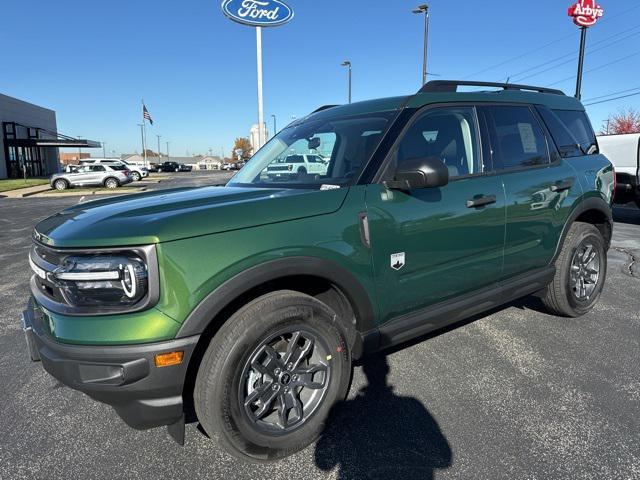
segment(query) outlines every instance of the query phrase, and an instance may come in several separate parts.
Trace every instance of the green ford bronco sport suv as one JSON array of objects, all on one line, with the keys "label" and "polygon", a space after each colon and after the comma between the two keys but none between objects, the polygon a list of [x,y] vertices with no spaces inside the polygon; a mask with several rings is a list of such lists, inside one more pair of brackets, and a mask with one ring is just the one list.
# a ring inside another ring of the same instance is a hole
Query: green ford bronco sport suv
[{"label": "green ford bronco sport suv", "polygon": [[[265,145],[226,186],[167,190],[77,204],[37,224],[30,256],[32,297],[22,318],[30,355],[59,381],[113,407],[127,424],[140,430],[164,425],[179,443],[184,443],[185,422],[199,421],[206,433],[238,458],[255,461],[276,460],[304,448],[318,437],[333,405],[347,395],[354,361],[371,352],[392,346],[530,294],[537,294],[553,314],[575,318],[593,308],[604,286],[612,227],[613,167],[600,151],[581,102],[556,90],[508,84],[442,81],[427,83],[416,95],[323,107],[288,126]],[[298,171],[278,177],[266,173],[292,155],[314,155],[327,164],[326,173]]]}]

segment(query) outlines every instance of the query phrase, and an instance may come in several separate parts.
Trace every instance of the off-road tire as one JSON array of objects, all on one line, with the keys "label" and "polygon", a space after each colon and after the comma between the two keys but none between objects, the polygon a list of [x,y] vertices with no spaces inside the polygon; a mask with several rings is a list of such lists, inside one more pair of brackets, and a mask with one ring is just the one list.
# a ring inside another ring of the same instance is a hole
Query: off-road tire
[{"label": "off-road tire", "polygon": [[[605,241],[600,231],[594,226],[588,223],[576,222],[571,225],[555,263],[556,272],[552,282],[542,292],[541,299],[546,308],[553,314],[566,317],[579,317],[589,312],[597,302],[601,293],[606,279],[607,259],[607,253],[605,247]],[[570,275],[573,259],[576,252],[586,242],[593,245],[599,256],[599,273],[595,288],[588,298],[581,300],[574,294],[571,284]]]},{"label": "off-road tire", "polygon": [[[212,339],[204,355],[197,374],[194,392],[194,405],[199,421],[208,435],[234,456],[250,462],[259,463],[275,461],[301,450],[317,439],[321,433],[330,410],[335,403],[344,399],[348,391],[351,375],[351,355],[343,334],[338,326],[335,312],[322,302],[312,297],[298,292],[283,290],[264,295],[252,301],[233,314]],[[240,394],[246,381],[243,374],[251,357],[264,341],[283,329],[292,329],[309,328],[318,339],[325,343],[331,353],[326,360],[330,370],[323,396],[307,420],[293,430],[278,436],[267,434],[259,429],[246,414]]]}]

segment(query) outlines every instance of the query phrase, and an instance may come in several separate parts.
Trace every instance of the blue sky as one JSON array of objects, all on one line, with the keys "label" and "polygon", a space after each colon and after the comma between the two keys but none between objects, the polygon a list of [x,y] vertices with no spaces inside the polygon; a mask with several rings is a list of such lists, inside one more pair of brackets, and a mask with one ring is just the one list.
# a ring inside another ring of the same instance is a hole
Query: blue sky
[{"label": "blue sky", "polygon": [[[170,140],[172,155],[229,151],[235,136],[246,136],[256,117],[255,29],[231,22],[221,13],[219,0],[113,0],[106,2],[32,0],[3,2],[0,35],[3,51],[0,92],[54,109],[61,133],[107,142],[107,150],[118,154],[140,150],[140,98],[144,98],[156,124],[148,130],[150,147],[156,149],[156,134],[162,135],[162,150]],[[415,92],[419,87],[421,75],[422,20],[410,10],[421,2],[402,0],[286,0],[296,13],[289,25],[263,30],[265,116],[272,131],[271,114],[276,114],[279,127],[323,104],[346,102],[346,70],[339,64],[346,59],[353,61],[353,101]],[[542,0],[533,3],[504,0],[482,2],[431,0],[430,71],[448,78],[463,78],[527,52],[525,56],[475,75],[475,79],[518,82],[548,85],[575,75],[579,33],[565,13],[572,1]],[[588,32],[593,52],[587,55],[586,70],[599,68],[585,75],[583,100],[640,86],[640,3],[635,0],[602,1],[606,19]],[[587,108],[597,130],[609,114],[625,106],[640,107],[640,95]],[[563,55],[569,56],[527,73],[535,73],[568,62],[539,75],[516,74]],[[576,80],[570,79],[554,85],[572,95]]]}]

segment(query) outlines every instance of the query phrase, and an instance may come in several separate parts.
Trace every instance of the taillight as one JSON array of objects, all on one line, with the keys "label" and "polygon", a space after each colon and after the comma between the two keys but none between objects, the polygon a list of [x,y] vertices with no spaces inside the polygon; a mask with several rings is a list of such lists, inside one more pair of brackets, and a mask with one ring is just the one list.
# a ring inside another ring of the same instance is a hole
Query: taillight
[{"label": "taillight", "polygon": [[613,168],[613,188],[612,201],[613,199],[614,201],[617,188],[617,175],[615,169],[615,165]]}]

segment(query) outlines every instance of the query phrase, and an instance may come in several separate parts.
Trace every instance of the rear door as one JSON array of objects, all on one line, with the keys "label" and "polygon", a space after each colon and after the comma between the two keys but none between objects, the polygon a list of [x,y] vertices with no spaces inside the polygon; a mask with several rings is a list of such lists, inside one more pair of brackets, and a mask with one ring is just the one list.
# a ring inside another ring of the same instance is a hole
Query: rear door
[{"label": "rear door", "polygon": [[390,319],[496,284],[501,273],[504,238],[505,199],[501,179],[493,171],[489,154],[483,154],[476,110],[473,106],[430,107],[418,114],[390,153],[391,158],[383,176],[391,180],[396,169],[403,161],[418,157],[437,156],[448,166],[450,174],[450,182],[442,188],[413,189],[409,191],[391,190],[380,184],[368,185],[366,200],[376,280],[383,322]]},{"label": "rear door", "polygon": [[502,277],[506,279],[547,266],[551,262],[571,207],[581,193],[580,183],[573,168],[562,160],[542,121],[533,107],[526,105],[496,105],[482,107],[481,113],[486,119],[489,130],[493,162],[503,179],[506,197],[506,228],[504,258]]}]

